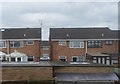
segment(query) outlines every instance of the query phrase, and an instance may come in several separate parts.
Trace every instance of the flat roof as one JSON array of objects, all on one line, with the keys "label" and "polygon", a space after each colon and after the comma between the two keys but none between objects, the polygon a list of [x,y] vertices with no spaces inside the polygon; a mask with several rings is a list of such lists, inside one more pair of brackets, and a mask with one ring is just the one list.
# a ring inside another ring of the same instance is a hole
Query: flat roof
[{"label": "flat roof", "polygon": [[116,75],[115,73],[57,73],[56,76],[56,80],[59,81],[118,81],[119,79]]},{"label": "flat roof", "polygon": [[110,55],[97,52],[90,52],[86,54],[89,54],[87,55],[96,56],[110,56]]}]

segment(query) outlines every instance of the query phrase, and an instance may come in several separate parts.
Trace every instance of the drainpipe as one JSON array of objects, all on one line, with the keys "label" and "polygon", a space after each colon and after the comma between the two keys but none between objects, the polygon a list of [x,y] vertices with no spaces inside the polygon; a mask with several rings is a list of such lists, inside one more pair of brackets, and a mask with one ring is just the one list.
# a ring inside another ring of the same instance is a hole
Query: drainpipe
[{"label": "drainpipe", "polygon": [[[10,54],[10,42],[11,41],[7,40],[7,54]],[[10,56],[8,61],[11,62],[11,56]]]},{"label": "drainpipe", "polygon": [[88,51],[87,48],[87,39],[85,42],[86,46],[85,51],[85,59],[86,61],[86,56]]},{"label": "drainpipe", "polygon": [[11,41],[7,40],[7,54],[10,54],[10,42]]}]

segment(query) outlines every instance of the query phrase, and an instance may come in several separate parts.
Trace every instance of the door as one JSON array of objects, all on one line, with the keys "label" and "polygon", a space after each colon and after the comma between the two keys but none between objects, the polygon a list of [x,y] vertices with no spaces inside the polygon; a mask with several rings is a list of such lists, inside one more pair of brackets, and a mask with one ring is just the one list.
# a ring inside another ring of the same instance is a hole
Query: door
[{"label": "door", "polygon": [[72,61],[75,62],[79,61],[78,60],[78,57],[72,57]]}]

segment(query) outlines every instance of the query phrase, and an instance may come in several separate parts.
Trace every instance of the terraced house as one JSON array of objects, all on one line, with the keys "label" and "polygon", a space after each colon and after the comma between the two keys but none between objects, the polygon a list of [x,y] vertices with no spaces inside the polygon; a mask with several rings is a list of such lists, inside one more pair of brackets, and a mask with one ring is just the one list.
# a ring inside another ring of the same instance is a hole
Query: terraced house
[{"label": "terraced house", "polygon": [[[40,56],[40,50],[41,34],[41,28],[7,28],[3,29],[3,27],[0,31],[1,32],[1,36],[2,38],[0,40],[0,51],[5,54],[7,54],[5,58],[3,56],[4,60],[12,62],[25,61],[37,61]],[[27,59],[26,57],[27,55]]]},{"label": "terraced house", "polygon": [[112,30],[107,27],[95,27],[91,28],[92,27],[88,28],[51,28],[50,31],[50,36],[51,48],[51,52],[52,60],[55,61],[64,61],[81,62],[86,61],[94,63],[109,64],[107,65],[116,64],[114,65],[118,64],[118,45],[118,31],[116,30]]}]

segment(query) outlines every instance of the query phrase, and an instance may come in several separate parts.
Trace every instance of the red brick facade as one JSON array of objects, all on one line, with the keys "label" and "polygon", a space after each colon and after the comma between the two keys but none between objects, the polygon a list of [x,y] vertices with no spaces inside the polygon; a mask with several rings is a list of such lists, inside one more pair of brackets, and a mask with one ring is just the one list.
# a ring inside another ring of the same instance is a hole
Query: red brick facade
[{"label": "red brick facade", "polygon": [[[70,48],[69,46],[69,42],[68,40],[65,46],[61,46],[57,43],[59,43],[59,41],[51,41],[51,52],[52,60],[55,61],[59,61],[59,56],[67,56],[67,61],[72,61],[72,56],[85,56],[86,50],[86,43],[84,40],[84,48]],[[115,40],[115,42],[114,40],[112,45],[106,45],[104,40],[103,42],[102,40],[102,47],[100,48],[87,48],[87,52],[92,52],[107,53],[118,53],[118,41]]]},{"label": "red brick facade", "polygon": [[7,53],[8,54],[14,52],[16,49],[16,51],[24,53],[28,56],[34,56],[34,60],[36,61],[40,56],[41,55],[40,50],[40,40],[34,40],[34,44],[32,45],[28,45],[26,41],[28,40],[23,40],[23,47],[17,48],[11,48],[9,45],[9,41],[6,41],[6,48],[3,48],[1,49],[2,51]]}]

